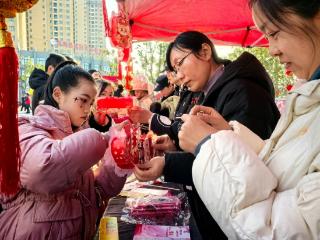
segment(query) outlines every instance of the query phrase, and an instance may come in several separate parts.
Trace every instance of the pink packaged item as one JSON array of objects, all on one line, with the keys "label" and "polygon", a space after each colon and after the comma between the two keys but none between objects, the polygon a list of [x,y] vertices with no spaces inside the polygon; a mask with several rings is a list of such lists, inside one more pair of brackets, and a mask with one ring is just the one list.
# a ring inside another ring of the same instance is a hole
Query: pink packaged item
[{"label": "pink packaged item", "polygon": [[133,240],[172,240],[176,239],[183,240],[190,240],[190,231],[188,226],[170,226],[148,225],[144,225],[138,224],[135,229],[135,231]]}]

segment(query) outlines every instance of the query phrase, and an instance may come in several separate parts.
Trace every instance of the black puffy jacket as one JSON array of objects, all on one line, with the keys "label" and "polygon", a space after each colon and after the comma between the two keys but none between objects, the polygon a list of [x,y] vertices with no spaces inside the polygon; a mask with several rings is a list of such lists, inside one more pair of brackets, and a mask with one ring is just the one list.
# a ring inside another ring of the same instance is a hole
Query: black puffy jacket
[{"label": "black puffy jacket", "polygon": [[47,82],[49,76],[47,73],[40,69],[35,68],[30,75],[29,79],[29,83],[30,87],[34,90],[32,98],[32,114],[34,114],[35,108],[39,105],[39,101],[43,100],[44,98],[44,89]]}]

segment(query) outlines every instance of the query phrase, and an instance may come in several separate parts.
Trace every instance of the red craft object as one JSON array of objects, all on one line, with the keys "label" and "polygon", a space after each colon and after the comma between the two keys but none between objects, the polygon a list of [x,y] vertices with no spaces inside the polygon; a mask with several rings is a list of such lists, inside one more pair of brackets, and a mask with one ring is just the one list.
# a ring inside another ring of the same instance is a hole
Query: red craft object
[{"label": "red craft object", "polygon": [[111,152],[113,157],[115,161],[118,166],[119,167],[123,169],[130,169],[134,168],[134,166],[128,153],[126,150],[126,145],[125,141],[122,140],[124,139],[114,138],[111,143]]},{"label": "red craft object", "polygon": [[142,164],[150,160],[154,155],[154,150],[152,146],[152,134],[141,134],[140,125],[133,125],[129,124],[124,127],[126,137],[115,137],[111,142],[111,153],[116,163],[120,168],[125,169],[132,169],[134,166],[134,164]]},{"label": "red craft object", "polygon": [[120,97],[122,98],[114,97],[104,97],[106,98],[101,98],[97,100],[97,110],[105,110],[111,108],[123,108],[132,107],[133,105],[133,99],[130,97]]}]

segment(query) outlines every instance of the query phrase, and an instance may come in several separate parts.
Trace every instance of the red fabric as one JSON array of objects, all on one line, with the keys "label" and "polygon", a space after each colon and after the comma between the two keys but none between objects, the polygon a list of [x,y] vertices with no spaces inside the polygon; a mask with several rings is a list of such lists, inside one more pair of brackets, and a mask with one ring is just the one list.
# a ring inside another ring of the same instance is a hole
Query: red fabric
[{"label": "red fabric", "polygon": [[117,83],[119,78],[117,77],[119,76],[110,76],[104,75],[106,76],[102,76],[103,79],[109,81],[116,83]]},{"label": "red fabric", "polygon": [[26,105],[30,105],[31,103],[30,97],[28,96],[27,95],[25,102]]},{"label": "red fabric", "polygon": [[19,183],[20,151],[17,121],[17,114],[18,106],[17,102],[18,76],[18,59],[14,48],[9,47],[0,48],[0,121],[0,193],[7,195],[15,194],[18,189]]},{"label": "red fabric", "polygon": [[176,35],[184,31],[191,30],[197,30],[203,32],[212,39],[215,44],[251,46],[264,46],[268,43],[257,30],[255,30],[250,10],[248,6],[248,0],[173,0],[125,0],[124,2],[126,11],[128,12],[129,19],[132,24],[132,38],[135,40],[170,40],[174,39]]},{"label": "red fabric", "polygon": [[132,107],[133,105],[133,99],[130,97],[120,97],[122,98],[114,97],[105,97],[97,100],[97,110],[99,111],[111,108],[123,108]]}]

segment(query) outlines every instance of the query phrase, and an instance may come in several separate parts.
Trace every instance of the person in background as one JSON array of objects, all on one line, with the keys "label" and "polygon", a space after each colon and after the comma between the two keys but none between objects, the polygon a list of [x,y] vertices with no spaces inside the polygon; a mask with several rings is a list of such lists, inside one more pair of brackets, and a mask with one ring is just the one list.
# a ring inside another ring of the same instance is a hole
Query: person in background
[{"label": "person in background", "polygon": [[88,71],[91,76],[96,80],[101,80],[102,78],[102,76],[100,72],[94,69],[91,69]]},{"label": "person in background", "polygon": [[30,108],[31,102],[30,97],[28,93],[26,93],[25,100],[25,107],[27,115],[29,112],[30,114]]},{"label": "person in background", "polygon": [[170,83],[168,79],[167,74],[161,74],[156,80],[156,85],[154,89],[155,92],[160,92],[161,96],[161,102],[165,101],[168,97],[170,97],[174,95],[174,85]]},{"label": "person in background", "polygon": [[178,102],[179,102],[179,96],[174,95],[175,93],[175,89],[174,84],[171,84],[168,79],[167,74],[163,74],[158,77],[156,81],[156,85],[153,91],[160,92],[161,96],[160,103],[156,102],[152,104],[156,105],[160,104],[160,109],[157,111],[153,111],[150,109],[153,113],[157,113],[164,116],[168,117],[170,120],[174,120],[174,118]]},{"label": "person in background", "polygon": [[116,91],[114,92],[114,96],[117,97],[123,97],[122,92],[123,94],[124,88],[122,84],[118,84]]},{"label": "person in background", "polygon": [[63,56],[52,52],[46,60],[45,65],[45,71],[41,70],[42,69],[35,68],[30,75],[29,79],[29,83],[30,87],[35,91],[33,91],[32,102],[32,107],[31,105],[32,114],[34,114],[36,108],[39,104],[44,98],[44,90],[45,86],[47,83],[48,78],[54,70],[57,65],[62,62],[66,60],[67,59]]},{"label": "person in background", "polygon": [[[21,152],[20,189],[15,195],[8,197],[0,196],[0,202],[3,209],[0,215],[0,239],[28,239],[32,240],[45,239],[93,239],[96,232],[96,222],[99,209],[103,201],[118,194],[124,185],[127,174],[132,173],[118,168],[115,162],[105,154],[108,147],[109,138],[108,134],[103,134],[92,128],[87,128],[87,121],[97,94],[96,83],[90,74],[70,61],[59,64],[51,75],[45,90],[44,104],[37,107],[34,116],[19,117],[19,135]],[[100,161],[99,167],[95,172],[90,168]]]},{"label": "person in background", "polygon": [[21,99],[21,106],[20,111],[22,111],[26,110],[25,104],[26,98],[26,94],[22,96]]},{"label": "person in background", "polygon": [[[256,27],[265,35],[269,42],[269,52],[273,57],[277,57],[287,70],[292,72],[297,78],[307,80],[302,84],[294,88],[288,93],[285,110],[270,138],[264,141],[254,133],[236,121],[229,122],[214,109],[197,105],[189,115],[182,116],[184,123],[179,134],[180,146],[185,150],[192,153],[196,156],[192,169],[193,181],[197,191],[211,215],[217,222],[229,239],[315,239],[320,239],[320,122],[320,0],[311,0],[307,2],[303,0],[290,1],[282,0],[249,0],[250,5]],[[197,125],[197,131],[190,135],[193,127]]]},{"label": "person in background", "polygon": [[136,98],[136,105],[144,109],[149,110],[152,103],[152,100],[149,95],[148,88],[148,84],[144,76],[141,75],[136,77],[133,80],[133,87],[132,89]]},{"label": "person in background", "polygon": [[96,80],[96,82],[98,86],[99,91],[98,93],[98,97],[112,97],[114,92],[114,89],[111,83],[105,80]]},{"label": "person in background", "polygon": [[[93,109],[93,110],[89,118],[89,123],[90,127],[92,127],[101,132],[107,132],[113,124],[113,120],[109,114],[105,113],[100,114],[96,109]],[[97,99],[107,97],[111,97],[113,92],[113,88],[110,82],[108,82],[104,80],[95,80],[98,87],[98,90]]]}]

